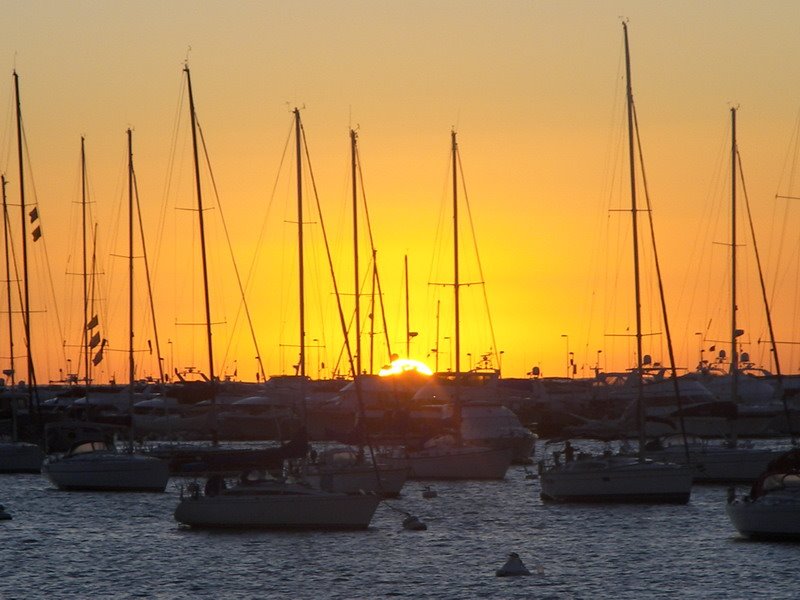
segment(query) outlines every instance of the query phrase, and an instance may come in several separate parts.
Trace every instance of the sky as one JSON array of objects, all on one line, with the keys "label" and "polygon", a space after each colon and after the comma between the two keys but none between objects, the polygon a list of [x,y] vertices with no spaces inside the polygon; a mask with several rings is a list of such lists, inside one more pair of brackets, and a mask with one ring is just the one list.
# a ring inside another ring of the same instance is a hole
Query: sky
[{"label": "sky", "polygon": [[[162,368],[209,370],[204,314],[185,64],[190,68],[197,115],[209,161],[202,166],[215,375],[254,381],[260,356],[265,374],[291,373],[299,354],[296,185],[292,109],[300,107],[310,166],[304,162],[306,262],[306,372],[313,377],[346,372],[341,331],[320,228],[326,227],[345,319],[350,322],[355,299],[349,130],[357,130],[360,163],[359,228],[363,370],[378,370],[392,353],[406,355],[404,260],[408,259],[410,356],[442,369],[455,368],[453,294],[453,283],[451,130],[458,137],[461,277],[461,369],[474,366],[487,354],[506,377],[524,377],[536,366],[544,376],[565,376],[574,360],[576,376],[588,376],[596,366],[613,372],[635,366],[630,195],[627,160],[622,19],[629,25],[633,94],[676,363],[689,370],[730,344],[731,108],[737,107],[737,138],[746,188],[738,182],[737,319],[742,347],[756,365],[772,369],[763,301],[743,198],[747,194],[783,372],[800,371],[798,308],[798,206],[781,196],[800,196],[792,179],[800,97],[800,6],[795,2],[388,1],[292,2],[140,2],[4,2],[0,54],[7,76],[0,88],[0,168],[6,177],[13,244],[19,247],[20,221],[13,70],[19,75],[25,146],[26,205],[36,204],[44,237],[30,248],[32,350],[39,383],[80,372],[83,323],[80,139],[85,137],[89,231],[97,231],[92,299],[108,349],[92,376],[97,381],[127,381],[127,128],[133,129],[134,165],[153,292],[148,295],[141,241],[135,242],[135,337],[137,377],[158,376],[159,345]],[[642,234],[644,351],[656,362],[669,362],[649,236]],[[17,378],[25,374],[17,289],[11,292]],[[364,207],[369,211],[381,289],[374,293]],[[0,326],[0,363],[9,365],[8,325]],[[253,326],[243,316],[238,271]],[[647,212],[639,210],[640,230],[648,232]],[[152,294],[158,336],[148,313]],[[644,202],[644,183],[638,172],[640,204]],[[373,298],[383,298],[385,321]]]}]

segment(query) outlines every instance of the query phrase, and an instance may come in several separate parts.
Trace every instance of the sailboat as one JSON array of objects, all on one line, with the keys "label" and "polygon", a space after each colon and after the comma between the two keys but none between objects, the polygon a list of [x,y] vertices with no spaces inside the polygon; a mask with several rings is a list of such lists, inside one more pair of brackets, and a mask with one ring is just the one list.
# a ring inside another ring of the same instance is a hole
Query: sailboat
[{"label": "sailboat", "polygon": [[[404,465],[388,465],[375,460],[373,455],[371,461],[366,460],[365,446],[369,445],[363,399],[366,374],[362,373],[361,364],[360,279],[358,241],[358,167],[357,132],[351,128],[350,133],[354,275],[355,314],[354,318],[355,338],[355,355],[351,360],[354,380],[350,386],[354,389],[356,402],[355,434],[358,450],[354,451],[348,448],[331,448],[316,454],[314,461],[303,460],[298,466],[300,474],[305,481],[321,489],[349,493],[362,491],[375,493],[385,497],[395,497],[399,495],[407,479],[408,471]],[[349,339],[346,344],[350,355]],[[298,162],[297,169],[303,166]],[[298,215],[299,222],[302,217]]]},{"label": "sailboat", "polygon": [[456,133],[453,129],[451,133],[453,218],[454,226],[454,276],[455,338],[455,372],[447,374],[448,378],[452,378],[454,391],[452,400],[454,436],[440,437],[428,441],[423,449],[413,450],[407,448],[393,451],[383,457],[388,464],[407,465],[410,479],[503,479],[512,461],[514,451],[510,448],[496,448],[468,445],[464,444],[462,433],[462,404],[460,384],[469,374],[461,373],[460,364],[460,311],[459,296],[460,292],[459,267],[457,170],[458,166],[458,151]]},{"label": "sailboat", "polygon": [[[42,471],[58,489],[71,490],[132,491],[164,492],[169,479],[169,468],[166,462],[152,456],[134,453],[133,448],[134,433],[131,419],[127,451],[122,452],[106,440],[89,440],[78,442],[65,455],[48,458],[42,466]],[[133,167],[132,134],[130,128],[127,132],[129,164],[129,193],[128,206],[129,228],[129,372],[129,415],[133,413],[134,375],[134,350],[133,315],[134,311],[133,224]],[[81,150],[84,177],[85,164],[84,141],[82,137]]]},{"label": "sailboat", "polygon": [[634,148],[633,106],[627,24],[623,21],[626,67],[627,93],[627,110],[633,237],[637,355],[637,370],[631,375],[638,378],[637,416],[639,436],[639,457],[607,454],[595,457],[573,458],[569,452],[564,463],[559,460],[549,468],[541,467],[541,498],[546,501],[569,502],[613,502],[686,503],[690,498],[692,475],[688,466],[669,463],[659,463],[645,458],[644,410],[644,393],[640,291],[639,286],[639,259]]},{"label": "sailboat", "polygon": [[[35,393],[33,363],[31,355],[29,298],[28,291],[27,234],[26,230],[27,218],[25,211],[23,148],[21,109],[19,89],[19,78],[15,70],[13,75],[16,101],[17,145],[18,152],[22,224],[23,292],[24,329],[27,352],[28,379],[27,390],[27,411],[28,421],[33,423],[34,414],[38,415],[33,399]],[[12,427],[11,441],[0,441],[0,473],[39,472],[45,456],[41,448],[36,444],[18,440],[18,416],[19,400],[13,392],[3,394],[11,405]],[[3,175],[2,180],[3,216],[5,249],[5,264],[8,300],[9,338],[11,367],[8,371],[13,381],[14,373],[14,347],[11,326],[12,320],[9,257],[9,228],[6,195],[6,181]]]},{"label": "sailboat", "polygon": [[[688,446],[689,459],[694,471],[695,481],[723,483],[752,482],[766,469],[768,464],[783,454],[782,450],[754,447],[750,444],[741,445],[736,434],[737,419],[728,420],[732,431],[728,432],[730,437],[723,446],[712,446],[707,443],[695,443]],[[737,231],[736,220],[737,198],[737,166],[739,159],[736,132],[737,108],[731,107],[731,266],[730,372],[725,375],[711,377],[727,387],[725,391],[733,403],[740,407],[745,385],[757,384],[766,385],[763,381],[742,374],[741,365],[748,363],[749,359],[746,352],[739,355],[737,339],[744,333],[737,327]],[[780,379],[780,367],[769,307],[764,294],[765,304],[773,354]],[[671,456],[678,462],[684,462],[675,448],[659,448],[651,455],[666,459]],[[754,234],[753,241],[760,272],[760,260]]]},{"label": "sailboat", "polygon": [[730,489],[726,511],[728,516],[735,527],[742,535],[757,539],[769,539],[800,540],[800,450],[794,448],[771,462],[753,485],[749,494],[737,498],[734,488]]},{"label": "sailboat", "polygon": [[[229,489],[221,477],[209,478],[203,491],[195,484],[182,495],[173,517],[182,524],[197,527],[306,529],[367,529],[381,499],[376,493],[357,494],[325,490],[311,486],[307,481],[290,481],[284,478],[264,477],[259,474],[251,476],[246,473]],[[305,420],[305,396],[307,381],[305,369],[305,308],[303,244],[302,145],[302,130],[299,108],[293,111],[296,142],[299,269],[299,296],[300,352],[297,374],[299,383],[300,409]],[[320,477],[334,478],[332,472]],[[369,477],[380,483],[373,473]],[[304,430],[297,433],[303,436]]]}]

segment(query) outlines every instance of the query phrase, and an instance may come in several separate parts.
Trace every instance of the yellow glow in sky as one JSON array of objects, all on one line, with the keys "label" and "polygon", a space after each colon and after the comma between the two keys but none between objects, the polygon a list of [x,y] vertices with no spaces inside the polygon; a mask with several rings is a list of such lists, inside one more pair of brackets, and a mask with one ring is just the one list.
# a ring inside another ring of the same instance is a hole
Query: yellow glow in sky
[{"label": "yellow glow in sky", "polygon": [[[255,380],[259,356],[268,374],[291,373],[298,360],[296,205],[291,110],[300,106],[314,172],[304,174],[307,277],[306,373],[313,377],[349,372],[312,189],[317,187],[346,319],[351,322],[354,302],[349,128],[357,129],[364,185],[382,287],[374,285],[362,206],[359,227],[362,369],[375,372],[395,353],[446,369],[455,367],[452,286],[452,255],[450,129],[457,130],[463,175],[460,228],[463,283],[461,318],[461,368],[473,367],[488,356],[505,376],[523,376],[537,365],[545,376],[590,375],[594,367],[622,370],[634,365],[631,270],[620,14],[629,18],[633,87],[677,363],[690,369],[729,339],[729,107],[739,105],[739,150],[779,341],[800,341],[797,235],[800,206],[779,196],[800,196],[793,153],[800,96],[800,6],[795,1],[700,3],[486,1],[400,2],[144,2],[13,2],[5,4],[0,48],[7,74],[0,96],[5,116],[0,132],[0,169],[5,174],[15,246],[19,244],[19,192],[12,70],[19,72],[27,156],[27,203],[38,207],[45,239],[31,246],[32,344],[40,383],[79,370],[83,321],[80,237],[80,136],[86,137],[91,223],[97,227],[95,307],[109,348],[95,379],[127,379],[127,202],[125,131],[130,126],[161,348],[156,350],[140,245],[136,249],[137,376],[157,375],[159,355],[167,372],[192,366],[207,372],[197,221],[184,66],[187,59],[211,169],[203,168],[215,374]],[[741,206],[739,320],[744,348],[755,362],[771,367],[753,248]],[[649,250],[644,250],[645,350],[657,363],[668,360]],[[18,292],[13,291],[16,369],[24,372]],[[780,346],[784,372],[800,371],[800,348]],[[0,324],[0,364],[9,363],[8,327]],[[253,334],[243,311],[231,251],[247,298]],[[408,260],[409,324],[406,320],[405,256]],[[382,297],[386,315],[371,303]]]}]

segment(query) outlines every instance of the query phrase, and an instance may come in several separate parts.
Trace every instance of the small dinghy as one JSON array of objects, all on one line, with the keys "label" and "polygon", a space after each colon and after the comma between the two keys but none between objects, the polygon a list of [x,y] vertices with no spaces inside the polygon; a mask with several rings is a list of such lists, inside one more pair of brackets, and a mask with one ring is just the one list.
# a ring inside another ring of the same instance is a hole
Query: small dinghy
[{"label": "small dinghy", "polygon": [[0,505],[0,520],[11,520],[12,516],[7,512],[6,511],[3,505]]},{"label": "small dinghy", "polygon": [[422,493],[422,497],[427,499],[436,498],[439,494],[433,489],[429,486],[425,486],[425,487]]},{"label": "small dinghy", "polygon": [[427,530],[427,525],[417,517],[413,515],[410,515],[403,520],[403,528],[408,530],[415,531],[422,531]]},{"label": "small dinghy", "polygon": [[524,564],[517,553],[511,552],[507,561],[501,568],[496,571],[496,576],[500,577],[517,576],[527,576],[531,574]]}]

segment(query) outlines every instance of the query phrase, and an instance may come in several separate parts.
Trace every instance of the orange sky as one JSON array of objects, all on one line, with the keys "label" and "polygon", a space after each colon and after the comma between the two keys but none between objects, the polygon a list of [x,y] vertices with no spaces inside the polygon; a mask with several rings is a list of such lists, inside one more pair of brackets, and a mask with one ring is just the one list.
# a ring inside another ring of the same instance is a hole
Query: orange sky
[{"label": "orange sky", "polygon": [[[293,145],[280,165],[294,106],[301,106],[315,177],[348,316],[353,305],[348,128],[358,127],[362,169],[378,256],[392,350],[404,354],[403,256],[410,262],[412,356],[434,364],[438,299],[440,369],[453,364],[451,289],[428,285],[451,279],[449,130],[456,129],[496,338],[492,342],[479,286],[463,289],[462,367],[491,349],[502,350],[503,375],[522,376],[536,365],[548,376],[565,375],[567,352],[574,352],[579,374],[588,374],[598,358],[608,370],[629,368],[635,361],[630,338],[614,337],[633,328],[629,214],[614,211],[629,206],[623,118],[622,15],[629,17],[634,91],[678,365],[694,368],[701,349],[728,338],[729,148],[729,107],[739,105],[739,144],[779,340],[799,340],[796,239],[800,208],[774,195],[800,195],[791,181],[793,139],[800,102],[800,39],[796,34],[800,8],[796,2],[376,2],[6,2],[0,41],[8,75],[0,95],[5,116],[0,132],[0,168],[7,175],[9,202],[19,203],[11,70],[19,73],[30,167],[28,201],[38,203],[47,245],[32,248],[33,342],[39,380],[59,379],[59,369],[75,371],[82,319],[79,268],[80,135],[86,136],[92,214],[98,228],[98,313],[111,350],[95,378],[126,380],[126,260],[124,209],[126,200],[125,129],[133,127],[136,169],[155,289],[162,355],[166,366],[207,368],[202,328],[175,324],[203,320],[198,270],[196,219],[194,196],[183,65],[188,56],[196,101],[222,208],[217,205],[207,174],[205,180],[216,372],[253,380],[257,369],[251,335],[238,316],[238,291],[219,218],[223,212],[241,277],[254,270],[246,293],[267,374],[291,371],[297,352]],[[318,217],[308,212],[308,373],[328,375],[340,352],[341,337],[321,246]],[[769,366],[753,251],[742,222],[739,318],[753,361]],[[137,375],[154,374],[141,261],[137,261]],[[645,267],[645,330],[661,332],[652,277]],[[465,207],[462,232],[463,281],[478,281]],[[800,351],[781,345],[784,371],[800,371]],[[651,336],[645,346],[655,361],[667,361],[663,336]],[[7,327],[0,326],[0,360],[7,364]],[[376,344],[375,368],[386,361],[384,346]],[[362,268],[368,264],[366,242],[361,244]],[[53,294],[43,267],[49,264]]]}]

